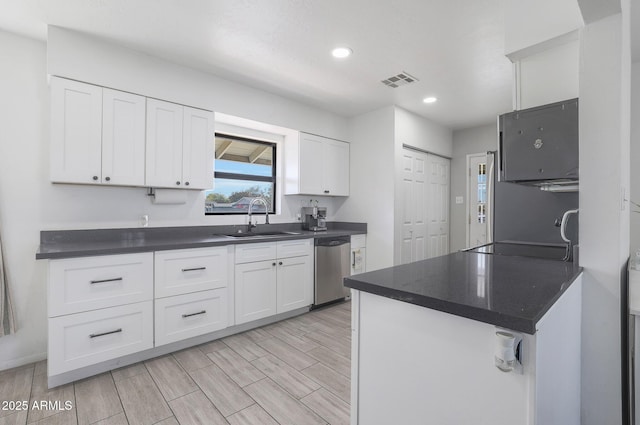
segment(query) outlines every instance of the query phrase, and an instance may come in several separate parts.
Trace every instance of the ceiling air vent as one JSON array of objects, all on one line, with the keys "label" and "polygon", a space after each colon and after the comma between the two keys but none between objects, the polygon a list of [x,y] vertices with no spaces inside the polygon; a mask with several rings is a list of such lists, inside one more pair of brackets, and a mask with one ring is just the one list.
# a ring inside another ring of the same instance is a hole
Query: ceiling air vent
[{"label": "ceiling air vent", "polygon": [[384,84],[392,88],[396,88],[405,85],[418,81],[418,79],[412,76],[408,73],[404,71],[398,74],[387,78],[381,81]]}]

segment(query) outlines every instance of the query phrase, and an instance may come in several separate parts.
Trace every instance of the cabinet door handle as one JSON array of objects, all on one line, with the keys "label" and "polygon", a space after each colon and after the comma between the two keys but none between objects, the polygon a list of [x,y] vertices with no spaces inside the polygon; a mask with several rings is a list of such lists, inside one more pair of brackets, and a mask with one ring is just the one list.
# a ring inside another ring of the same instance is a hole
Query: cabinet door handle
[{"label": "cabinet door handle", "polygon": [[189,181],[185,182],[185,186],[189,186],[191,184],[188,182]]},{"label": "cabinet door handle", "polygon": [[182,269],[182,272],[195,271],[202,270],[206,270],[206,267],[197,267],[193,268],[190,268]]},{"label": "cabinet door handle", "polygon": [[122,328],[118,328],[118,329],[106,332],[101,333],[91,334],[89,336],[90,338],[94,338],[108,335],[122,332],[123,331]]},{"label": "cabinet door handle", "polygon": [[107,182],[111,180],[109,176],[105,177],[105,179]]},{"label": "cabinet door handle", "polygon": [[104,283],[109,282],[122,281],[123,279],[122,277],[118,277],[118,278],[105,279],[99,280],[92,280],[91,279],[90,284]]},{"label": "cabinet door handle", "polygon": [[274,262],[273,261],[272,266],[276,266],[276,263]]},{"label": "cabinet door handle", "polygon": [[282,265],[283,265],[283,262],[281,261],[277,264]]},{"label": "cabinet door handle", "polygon": [[176,181],[176,185],[180,185],[182,183],[180,181]]},{"label": "cabinet door handle", "polygon": [[352,266],[355,267],[356,263],[356,253],[354,250],[352,253]]},{"label": "cabinet door handle", "polygon": [[91,178],[95,181],[99,180],[98,179],[98,176],[95,175]]},{"label": "cabinet door handle", "polygon": [[186,318],[198,315],[205,314],[206,312],[206,310],[204,310],[194,313],[186,314],[182,314],[182,318]]}]

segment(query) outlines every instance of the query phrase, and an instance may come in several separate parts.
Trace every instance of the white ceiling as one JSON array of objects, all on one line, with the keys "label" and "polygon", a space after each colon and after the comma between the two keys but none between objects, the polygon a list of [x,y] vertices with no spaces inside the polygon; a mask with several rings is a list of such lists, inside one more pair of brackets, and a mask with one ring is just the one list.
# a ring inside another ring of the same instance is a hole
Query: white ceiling
[{"label": "white ceiling", "polygon": [[[511,64],[504,54],[504,23],[503,0],[254,0],[3,0],[0,4],[0,28],[45,40],[47,23],[105,38],[141,51],[347,116],[354,116],[390,104],[394,104],[455,129],[493,122],[496,115],[511,110]],[[419,79],[417,83],[395,89],[384,86],[380,81],[404,70]],[[331,48],[345,44],[354,50],[353,57],[339,62],[330,56]],[[435,95],[440,101],[429,105],[422,103],[423,97]]]}]

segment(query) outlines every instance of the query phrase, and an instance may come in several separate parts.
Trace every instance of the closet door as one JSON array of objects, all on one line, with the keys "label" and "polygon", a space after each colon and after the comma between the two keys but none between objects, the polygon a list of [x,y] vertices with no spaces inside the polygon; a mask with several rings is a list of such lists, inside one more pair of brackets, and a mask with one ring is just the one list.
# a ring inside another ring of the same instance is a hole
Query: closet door
[{"label": "closet door", "polygon": [[402,223],[401,246],[401,260],[403,264],[426,259],[428,254],[427,249],[427,194],[428,190],[427,183],[427,154],[404,148],[403,152],[402,169]]},{"label": "closet door", "polygon": [[450,182],[450,160],[434,155],[428,155],[427,159],[428,167],[427,215],[428,219],[428,254],[429,258],[445,255],[449,253],[449,204]]}]

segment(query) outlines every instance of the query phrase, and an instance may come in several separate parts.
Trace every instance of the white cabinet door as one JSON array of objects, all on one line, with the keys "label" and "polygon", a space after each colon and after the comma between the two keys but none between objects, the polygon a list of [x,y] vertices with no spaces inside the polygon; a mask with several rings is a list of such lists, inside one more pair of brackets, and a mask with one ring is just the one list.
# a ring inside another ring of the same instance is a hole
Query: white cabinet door
[{"label": "white cabinet door", "polygon": [[277,274],[277,313],[281,313],[299,308],[308,306],[312,303],[311,298],[313,283],[313,267],[310,255],[283,259],[278,259]]},{"label": "white cabinet door", "polygon": [[325,151],[324,138],[303,133],[300,133],[299,170],[299,192],[302,194],[324,194],[324,153]]},{"label": "white cabinet door", "polygon": [[182,177],[184,188],[203,189],[209,189],[213,187],[213,179],[214,163],[213,159],[214,151],[214,113],[207,111],[188,107],[184,107],[184,114],[182,166]]},{"label": "white cabinet door", "polygon": [[344,142],[328,140],[325,143],[325,168],[323,173],[325,183],[322,193],[335,196],[349,196],[349,144]]},{"label": "white cabinet door", "polygon": [[235,324],[245,323],[277,314],[276,292],[277,288],[276,276],[277,264],[275,260],[270,260],[261,262],[238,264],[235,268]]},{"label": "white cabinet door", "polygon": [[101,183],[101,149],[102,127],[102,88],[97,86],[59,78],[51,77],[51,124],[50,171],[51,181],[63,183]]},{"label": "white cabinet door", "polygon": [[228,286],[228,251],[226,246],[208,248],[164,251],[155,253],[155,296],[158,298],[220,288]]},{"label": "white cabinet door", "polygon": [[101,183],[119,185],[143,186],[145,177],[145,143],[146,101],[145,97],[124,92],[103,88],[102,123],[102,176]]},{"label": "white cabinet door", "polygon": [[146,175],[145,182],[147,186],[178,188],[182,188],[182,148],[183,126],[183,106],[154,99],[147,99],[147,124],[146,147]]}]

